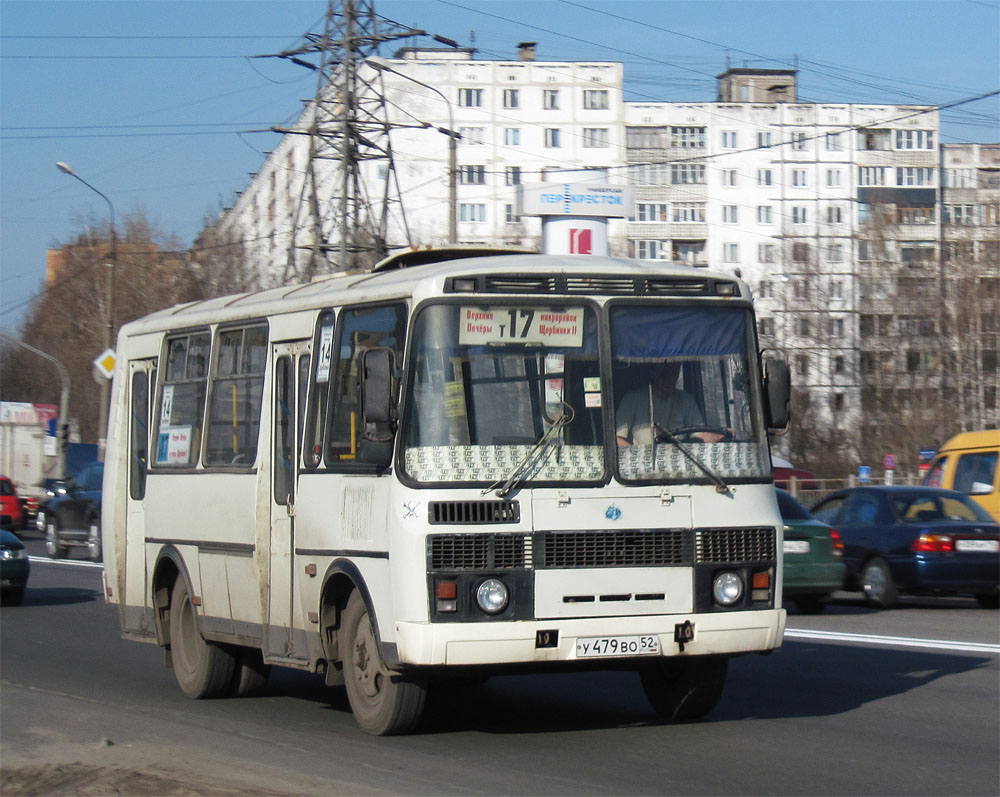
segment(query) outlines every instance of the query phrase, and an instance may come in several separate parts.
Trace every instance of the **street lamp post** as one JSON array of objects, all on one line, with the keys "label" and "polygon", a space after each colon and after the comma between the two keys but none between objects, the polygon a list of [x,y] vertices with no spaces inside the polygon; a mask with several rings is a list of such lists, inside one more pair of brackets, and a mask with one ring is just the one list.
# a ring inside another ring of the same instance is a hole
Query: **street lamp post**
[{"label": "street lamp post", "polygon": [[[115,281],[117,250],[117,243],[114,205],[106,195],[75,173],[71,166],[64,162],[57,162],[57,167],[60,171],[73,177],[104,199],[108,205],[110,216],[110,245],[107,282],[106,287],[106,321],[104,335],[104,350],[112,349],[114,340],[114,327]],[[100,382],[100,406],[98,422],[98,458],[103,461],[106,444],[110,404],[110,379],[105,379]]]},{"label": "street lamp post", "polygon": [[457,243],[457,142],[459,137],[454,125],[454,116],[452,103],[444,93],[435,87],[393,68],[383,61],[375,57],[370,57],[364,62],[379,72],[389,72],[412,82],[429,90],[440,96],[447,106],[449,119],[449,127],[446,131],[439,127],[439,131],[448,135],[449,141],[449,242],[453,244]]}]

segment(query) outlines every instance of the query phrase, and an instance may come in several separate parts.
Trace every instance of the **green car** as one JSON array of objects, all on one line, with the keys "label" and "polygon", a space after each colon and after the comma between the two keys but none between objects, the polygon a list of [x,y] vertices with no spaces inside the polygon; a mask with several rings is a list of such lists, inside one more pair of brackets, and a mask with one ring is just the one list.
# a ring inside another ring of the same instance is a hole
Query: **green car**
[{"label": "green car", "polygon": [[833,593],[842,588],[845,578],[845,565],[843,561],[843,544],[837,531],[814,516],[785,490],[777,489],[777,501],[784,524],[783,561],[784,565],[783,596],[794,601],[800,612],[806,614],[817,614],[821,612]]},{"label": "green car", "polygon": [[17,606],[22,602],[30,570],[30,565],[26,548],[20,539],[14,534],[5,529],[0,531],[0,601],[5,605]]}]

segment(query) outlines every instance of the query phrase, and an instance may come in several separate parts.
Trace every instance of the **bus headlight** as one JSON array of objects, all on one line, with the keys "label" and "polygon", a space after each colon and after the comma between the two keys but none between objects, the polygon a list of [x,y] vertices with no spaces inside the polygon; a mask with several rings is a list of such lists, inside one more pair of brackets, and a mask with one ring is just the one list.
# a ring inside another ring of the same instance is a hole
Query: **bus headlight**
[{"label": "bus headlight", "polygon": [[509,599],[509,593],[505,584],[497,578],[489,578],[481,582],[476,590],[476,602],[480,609],[486,613],[492,615],[499,614],[507,607]]},{"label": "bus headlight", "polygon": [[716,576],[713,582],[713,594],[715,601],[718,605],[726,607],[731,606],[738,602],[743,595],[744,587],[743,581],[737,573],[730,571],[720,573]]}]

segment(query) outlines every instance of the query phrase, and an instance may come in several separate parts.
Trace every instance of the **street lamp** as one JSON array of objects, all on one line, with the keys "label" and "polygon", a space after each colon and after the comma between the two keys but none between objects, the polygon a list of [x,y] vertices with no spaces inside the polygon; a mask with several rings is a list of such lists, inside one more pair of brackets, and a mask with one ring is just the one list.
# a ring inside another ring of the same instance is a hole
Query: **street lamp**
[{"label": "street lamp", "polygon": [[403,72],[398,71],[376,57],[370,57],[364,62],[377,71],[382,72],[388,72],[410,81],[433,92],[442,98],[447,106],[449,119],[449,127],[446,131],[438,126],[437,130],[449,136],[449,242],[453,244],[457,243],[457,143],[459,136],[454,126],[454,117],[452,103],[442,91]]},{"label": "street lamp", "polygon": [[[60,171],[73,177],[103,198],[107,203],[110,214],[110,246],[106,292],[106,321],[104,337],[104,350],[113,348],[114,332],[115,275],[116,269],[117,243],[114,205],[107,196],[75,173],[71,166],[64,162],[57,162],[57,167]],[[98,422],[98,458],[103,461],[106,443],[110,404],[110,380],[105,379],[100,382],[100,408]]]}]

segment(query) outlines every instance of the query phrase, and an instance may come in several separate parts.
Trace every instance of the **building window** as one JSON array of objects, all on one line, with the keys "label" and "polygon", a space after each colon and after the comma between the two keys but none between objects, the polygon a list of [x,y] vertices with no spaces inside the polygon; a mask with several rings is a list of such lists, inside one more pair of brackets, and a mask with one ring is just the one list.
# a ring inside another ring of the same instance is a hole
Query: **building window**
[{"label": "building window", "polygon": [[705,263],[704,253],[705,245],[705,240],[693,240],[689,241],[679,240],[672,241],[672,256],[675,261],[687,263]]},{"label": "building window", "polygon": [[944,205],[942,208],[942,221],[947,224],[962,225],[974,225],[981,223],[980,214],[976,205]]},{"label": "building window", "polygon": [[934,182],[933,175],[935,170],[931,167],[896,167],[897,178],[896,182],[897,186],[933,186]]},{"label": "building window", "polygon": [[771,224],[773,221],[773,209],[771,205],[757,206],[757,224]]},{"label": "building window", "polygon": [[737,185],[737,170],[733,169],[722,169],[723,185],[726,186],[732,187]]},{"label": "building window", "polygon": [[506,109],[517,109],[520,107],[519,102],[519,89],[505,89],[503,92],[503,107]]},{"label": "building window", "polygon": [[605,110],[609,107],[607,90],[583,90],[583,108],[589,110]]},{"label": "building window", "polygon": [[836,374],[843,374],[846,370],[846,363],[844,355],[835,355],[833,358],[833,372]]},{"label": "building window", "polygon": [[636,202],[634,214],[632,220],[638,222],[668,222],[668,207],[667,203],[658,203]]},{"label": "building window", "polygon": [[859,167],[858,185],[862,187],[869,186],[882,186],[886,185],[886,167]]},{"label": "building window", "polygon": [[504,133],[504,144],[507,146],[520,146],[520,128],[505,128]]},{"label": "building window", "polygon": [[605,148],[609,146],[609,132],[608,128],[583,128],[583,146],[586,148]]},{"label": "building window", "polygon": [[460,203],[459,208],[459,217],[461,222],[484,222],[486,219],[486,205],[482,203]]},{"label": "building window", "polygon": [[633,164],[628,166],[628,175],[629,183],[635,185],[666,185],[670,183],[670,174],[669,165],[664,163],[646,163],[644,164]]},{"label": "building window", "polygon": [[505,168],[505,185],[517,185],[521,184],[521,166],[509,166]]},{"label": "building window", "polygon": [[909,242],[903,241],[899,243],[900,261],[905,265],[917,265],[929,263],[934,259],[935,253],[935,245],[931,242],[917,241]]},{"label": "building window", "polygon": [[484,90],[483,89],[463,88],[459,88],[459,105],[465,107],[482,107]]},{"label": "building window", "polygon": [[[838,280],[830,282],[830,290],[831,298],[836,299],[843,299],[843,283]],[[836,246],[840,247],[842,245],[838,244]]]},{"label": "building window", "polygon": [[772,132],[757,132],[757,148],[770,148],[772,145]]},{"label": "building window", "polygon": [[514,205],[512,204],[505,204],[504,208],[505,210],[505,223],[515,223],[519,221],[519,217],[515,214]]},{"label": "building window", "polygon": [[761,298],[773,298],[774,294],[773,283],[763,279],[758,286],[758,296]]},{"label": "building window", "polygon": [[636,240],[634,243],[635,258],[641,260],[652,260],[669,259],[670,253],[669,242],[658,240]]},{"label": "building window", "polygon": [[777,248],[775,244],[767,244],[763,243],[758,245],[758,259],[761,264],[772,264],[776,262],[776,250]]},{"label": "building window", "polygon": [[809,372],[809,359],[808,355],[797,355],[795,358],[795,368],[798,375],[803,376],[808,376]]},{"label": "building window", "polygon": [[807,170],[803,169],[792,169],[792,185],[798,187],[807,187]]},{"label": "building window", "polygon": [[672,221],[677,223],[692,222],[705,222],[705,203],[688,203],[678,202],[672,204]]},{"label": "building window", "polygon": [[845,402],[845,397],[843,393],[837,393],[833,394],[832,399],[832,410],[836,412],[843,411]]},{"label": "building window", "polygon": [[810,282],[804,278],[793,280],[792,284],[793,294],[796,299],[804,300],[808,300],[810,296]]},{"label": "building window", "polygon": [[977,183],[976,170],[972,168],[964,168],[960,169],[945,169],[942,176],[943,186],[953,188],[973,188],[977,187]]},{"label": "building window", "polygon": [[896,150],[930,150],[934,149],[933,136],[933,130],[896,130]]},{"label": "building window", "polygon": [[757,186],[771,186],[773,178],[771,169],[758,169],[757,174]]},{"label": "building window", "polygon": [[935,224],[935,215],[933,207],[905,207],[897,206],[896,211],[896,224],[924,225]]},{"label": "building window", "polygon": [[545,89],[547,90],[543,90],[543,108],[546,110],[559,110],[559,90]]},{"label": "building window", "polygon": [[773,337],[775,333],[774,319],[770,317],[763,317],[758,319],[758,330],[760,335],[763,336]]},{"label": "building window", "polygon": [[737,131],[722,131],[722,149],[736,149],[738,145]]},{"label": "building window", "polygon": [[872,129],[864,129],[858,131],[859,139],[859,149],[870,151],[891,150],[890,130]]},{"label": "building window", "polygon": [[827,223],[832,224],[841,224],[843,220],[842,206],[827,206]]},{"label": "building window", "polygon": [[680,184],[705,184],[705,165],[692,163],[674,163],[670,164],[671,170],[671,183],[675,185]]},{"label": "building window", "polygon": [[[832,263],[842,263],[844,258],[843,244],[839,243],[831,243],[826,248],[827,258],[827,262]],[[842,298],[840,297],[832,297],[835,298]]]},{"label": "building window", "polygon": [[826,183],[827,187],[841,187],[842,183],[842,174],[840,169],[826,169]]},{"label": "building window", "polygon": [[[792,244],[792,260],[796,263],[805,263],[809,261],[809,244],[801,242],[796,242]],[[797,286],[800,283],[796,283]]]},{"label": "building window", "polygon": [[791,148],[795,151],[805,151],[807,147],[807,133],[800,131],[794,131],[791,135]]},{"label": "building window", "polygon": [[839,151],[842,149],[841,138],[841,133],[826,133],[825,138],[825,147],[827,151]]},{"label": "building window", "polygon": [[486,181],[485,178],[485,165],[464,165],[458,167],[460,184],[467,185],[484,185]]},{"label": "building window", "polygon": [[810,323],[808,318],[804,317],[801,317],[796,320],[796,328],[797,334],[801,337],[808,337],[810,334]]},{"label": "building window", "polygon": [[458,130],[460,139],[463,144],[470,145],[481,145],[484,143],[485,129],[482,127],[459,127]]},{"label": "building window", "polygon": [[739,247],[739,243],[725,243],[723,246],[723,261],[727,263],[740,263]]},{"label": "building window", "polygon": [[665,147],[666,135],[666,127],[626,127],[626,144],[627,148],[641,149],[661,149]]},{"label": "building window", "polygon": [[738,213],[738,206],[734,205],[724,205],[722,208],[722,219],[723,223],[737,224],[739,220]]},{"label": "building window", "polygon": [[671,127],[671,147],[675,148],[690,149],[703,149],[705,146],[705,127]]},{"label": "building window", "polygon": [[556,128],[545,128],[545,147],[552,148],[556,148],[560,147],[560,129]]},{"label": "building window", "polygon": [[843,337],[844,333],[844,320],[841,318],[831,318],[829,324],[829,333],[831,337],[838,338]]},{"label": "building window", "polygon": [[807,221],[807,207],[803,206],[792,206],[792,220],[793,224],[805,224]]}]

